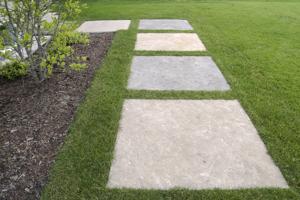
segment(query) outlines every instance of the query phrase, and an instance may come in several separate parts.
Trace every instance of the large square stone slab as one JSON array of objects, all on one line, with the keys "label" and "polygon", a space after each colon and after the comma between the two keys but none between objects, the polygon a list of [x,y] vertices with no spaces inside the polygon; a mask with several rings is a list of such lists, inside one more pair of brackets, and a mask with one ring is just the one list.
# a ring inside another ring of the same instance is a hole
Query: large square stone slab
[{"label": "large square stone slab", "polygon": [[144,90],[193,90],[197,91],[201,90],[206,91],[215,91],[217,90],[222,91],[229,90],[230,88],[222,74],[212,59],[206,56],[185,56],[181,57],[171,56],[137,56],[132,59],[131,73],[128,84],[128,89]]},{"label": "large square stone slab", "polygon": [[258,134],[247,115],[236,100],[227,101],[223,100],[126,100],[124,106],[115,148],[115,153],[109,176],[108,187],[113,188],[160,189],[168,189],[176,187],[194,189],[222,188],[227,189],[238,188],[271,187],[288,188],[287,184],[278,168],[274,164]]},{"label": "large square stone slab", "polygon": [[139,27],[140,30],[193,30],[192,26],[191,26],[187,20],[171,19],[143,19],[145,20],[140,20]]},{"label": "large square stone slab", "polygon": [[205,51],[206,49],[203,43],[202,42],[199,38],[197,34],[193,33],[139,33],[137,36],[136,47],[135,45],[135,50],[146,51]]},{"label": "large square stone slab", "polygon": [[82,25],[76,30],[80,32],[91,33],[112,32],[115,32],[119,30],[126,30],[129,28],[131,20],[102,20],[100,21],[87,21],[82,24]]}]

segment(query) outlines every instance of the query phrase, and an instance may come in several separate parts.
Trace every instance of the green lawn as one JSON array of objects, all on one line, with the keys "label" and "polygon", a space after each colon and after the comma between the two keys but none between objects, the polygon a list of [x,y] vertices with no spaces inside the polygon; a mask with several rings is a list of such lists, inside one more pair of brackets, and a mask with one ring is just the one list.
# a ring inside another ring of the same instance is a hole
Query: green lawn
[{"label": "green lawn", "polygon": [[[82,16],[82,20],[99,19],[132,19],[133,21],[129,31],[121,31],[116,34],[113,44],[101,69],[97,71],[91,87],[88,91],[86,98],[79,108],[64,146],[57,158],[51,173],[50,181],[43,193],[43,199],[151,199],[155,200],[162,199],[255,199],[300,199],[300,2],[295,1],[269,2],[257,1],[249,2],[213,1],[201,2],[184,0],[154,1],[95,0],[86,2],[89,7]],[[290,189],[209,190],[183,190],[179,189],[167,191],[153,190],[114,190],[105,188],[108,178],[114,147],[122,103],[127,98],[180,99],[238,99],[254,123],[270,154],[288,182]],[[174,55],[211,55],[232,87],[231,92],[168,92],[130,91],[126,90],[130,63],[133,55],[157,55],[159,52],[133,52],[137,31],[138,20],[144,18],[179,18],[188,19],[209,50],[205,53],[178,53]]]}]

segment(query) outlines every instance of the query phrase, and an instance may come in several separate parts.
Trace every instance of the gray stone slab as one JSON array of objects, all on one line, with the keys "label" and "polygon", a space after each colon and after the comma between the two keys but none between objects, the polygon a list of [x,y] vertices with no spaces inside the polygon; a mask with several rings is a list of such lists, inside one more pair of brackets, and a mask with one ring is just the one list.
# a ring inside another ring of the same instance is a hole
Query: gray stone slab
[{"label": "gray stone slab", "polygon": [[140,30],[193,30],[192,26],[191,26],[187,20],[171,19],[143,19],[145,20],[140,20],[139,27]]},{"label": "gray stone slab", "polygon": [[204,45],[200,39],[199,38],[197,34],[193,33],[139,33],[137,36],[137,42],[136,40],[135,50],[144,51],[205,51],[206,49]]},{"label": "gray stone slab", "polygon": [[203,189],[218,188],[227,189],[240,188],[271,187],[288,188],[287,184],[278,168],[274,164],[258,134],[247,115],[236,100],[125,100],[123,111],[116,143],[114,159],[112,163],[107,188],[163,189],[169,189],[177,187],[192,189]]},{"label": "gray stone slab", "polygon": [[131,72],[128,84],[128,89],[144,90],[173,90],[216,91],[225,91],[230,89],[230,88],[222,74],[212,59],[207,56],[184,56],[180,57],[174,56],[135,56],[132,61]]},{"label": "gray stone slab", "polygon": [[82,24],[82,25],[76,30],[80,32],[91,33],[112,32],[115,32],[121,30],[126,30],[129,28],[131,21],[129,20],[101,20],[97,21],[87,21]]}]

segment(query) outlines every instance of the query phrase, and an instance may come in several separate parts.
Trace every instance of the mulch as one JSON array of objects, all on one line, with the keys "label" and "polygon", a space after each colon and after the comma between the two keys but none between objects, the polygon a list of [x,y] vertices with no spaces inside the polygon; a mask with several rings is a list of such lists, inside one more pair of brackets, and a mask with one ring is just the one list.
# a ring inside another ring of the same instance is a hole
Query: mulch
[{"label": "mulch", "polygon": [[12,81],[8,81],[0,78],[0,184],[0,199],[11,199],[15,200],[24,199],[39,199],[42,190],[48,180],[49,170],[55,161],[55,157],[63,144],[77,107],[84,98],[86,89],[88,88],[93,78],[95,71],[99,66],[112,42],[113,37],[113,33],[104,33],[100,34],[90,34],[90,43],[87,45],[73,45],[75,52],[75,56],[85,56],[88,58],[87,63],[88,68],[81,72],[66,72],[56,71],[50,78],[40,83],[38,83],[30,77],[27,77]]}]

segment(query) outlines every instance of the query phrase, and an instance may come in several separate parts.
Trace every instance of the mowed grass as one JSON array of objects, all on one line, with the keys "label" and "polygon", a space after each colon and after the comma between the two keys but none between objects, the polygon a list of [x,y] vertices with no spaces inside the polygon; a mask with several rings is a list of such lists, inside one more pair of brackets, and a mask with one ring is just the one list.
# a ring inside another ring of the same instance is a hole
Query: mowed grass
[{"label": "mowed grass", "polygon": [[[89,7],[82,16],[82,20],[111,19],[133,19],[132,23],[129,31],[121,31],[116,34],[111,48],[101,68],[96,73],[92,85],[87,92],[86,98],[79,108],[66,141],[57,158],[51,173],[50,180],[43,193],[42,199],[147,199],[151,200],[166,199],[256,199],[300,199],[300,22],[300,2],[237,2],[223,1],[203,2],[175,0],[171,1],[124,1],[120,0],[100,1],[87,1]],[[176,189],[167,191],[155,190],[106,189],[106,185],[113,155],[115,141],[123,102],[127,98],[156,99],[238,99],[252,120],[274,161],[283,174],[291,189],[275,189],[211,190],[194,190]],[[131,91],[126,90],[132,55],[211,55],[232,87],[230,92],[185,92]],[[135,52],[134,47],[137,31],[138,20],[144,18],[177,18],[188,19],[209,50],[204,53],[183,53]]]}]

